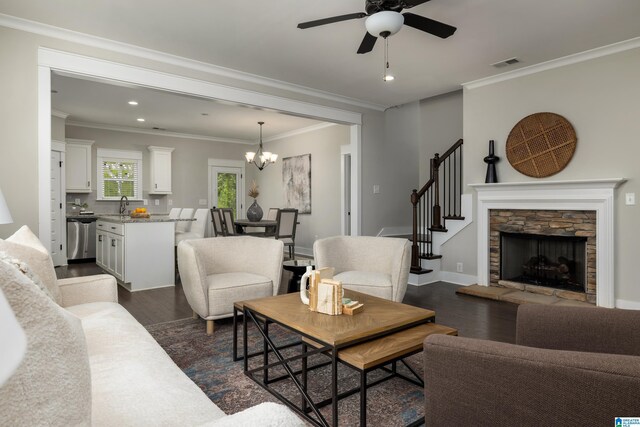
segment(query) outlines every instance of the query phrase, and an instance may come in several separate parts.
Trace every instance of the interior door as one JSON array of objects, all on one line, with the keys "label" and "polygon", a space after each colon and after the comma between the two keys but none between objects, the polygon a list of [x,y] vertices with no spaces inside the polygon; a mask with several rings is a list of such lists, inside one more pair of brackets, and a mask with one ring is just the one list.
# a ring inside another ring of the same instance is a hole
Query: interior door
[{"label": "interior door", "polygon": [[63,209],[63,205],[64,183],[62,178],[64,174],[63,165],[64,153],[57,151],[51,151],[51,245],[50,250],[53,262],[55,266],[66,265],[67,262],[65,246],[66,228],[66,220]]},{"label": "interior door", "polygon": [[233,208],[234,218],[244,217],[243,208],[243,204],[242,183],[243,177],[241,168],[231,167],[224,167],[212,166],[212,180],[211,184],[212,192],[212,202],[214,207],[221,208]]}]

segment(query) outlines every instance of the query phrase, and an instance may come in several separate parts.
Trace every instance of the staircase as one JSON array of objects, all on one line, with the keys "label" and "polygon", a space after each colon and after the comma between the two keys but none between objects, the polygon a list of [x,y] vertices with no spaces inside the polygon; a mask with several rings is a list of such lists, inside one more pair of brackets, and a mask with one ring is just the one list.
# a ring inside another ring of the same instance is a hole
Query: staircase
[{"label": "staircase", "polygon": [[[413,189],[411,197],[413,216],[411,240],[412,244],[411,273],[417,275],[431,273],[430,261],[439,259],[443,256],[435,252],[451,235],[444,238],[439,235],[452,231],[454,235],[471,221],[466,221],[462,213],[471,213],[471,197],[462,195],[463,140],[461,139],[454,143],[441,157],[437,152],[430,161],[430,178],[420,190]],[[449,221],[454,221],[459,224],[452,226],[447,228]]]}]

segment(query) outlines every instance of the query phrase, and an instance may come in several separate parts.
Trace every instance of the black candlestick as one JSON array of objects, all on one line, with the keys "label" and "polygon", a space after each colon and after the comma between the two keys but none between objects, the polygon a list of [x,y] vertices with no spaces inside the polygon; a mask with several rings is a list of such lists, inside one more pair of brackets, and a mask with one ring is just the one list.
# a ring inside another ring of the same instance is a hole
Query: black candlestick
[{"label": "black candlestick", "polygon": [[487,162],[487,170],[486,174],[485,183],[496,183],[498,182],[495,164],[501,159],[499,157],[494,155],[494,140],[489,140],[489,155],[483,159],[486,164]]}]

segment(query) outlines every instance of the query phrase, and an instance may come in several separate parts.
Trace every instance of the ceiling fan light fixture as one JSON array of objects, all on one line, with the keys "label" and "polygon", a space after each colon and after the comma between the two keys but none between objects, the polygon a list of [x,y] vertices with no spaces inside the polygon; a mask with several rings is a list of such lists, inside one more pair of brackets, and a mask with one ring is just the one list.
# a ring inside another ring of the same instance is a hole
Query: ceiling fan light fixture
[{"label": "ceiling fan light fixture", "polygon": [[392,74],[388,73],[383,77],[383,79],[385,82],[389,82],[395,80],[395,78]]},{"label": "ceiling fan light fixture", "polygon": [[404,23],[404,18],[402,14],[392,11],[380,11],[368,17],[365,22],[365,26],[368,32],[375,37],[379,37],[383,33],[388,33],[386,37],[396,34],[402,27]]}]

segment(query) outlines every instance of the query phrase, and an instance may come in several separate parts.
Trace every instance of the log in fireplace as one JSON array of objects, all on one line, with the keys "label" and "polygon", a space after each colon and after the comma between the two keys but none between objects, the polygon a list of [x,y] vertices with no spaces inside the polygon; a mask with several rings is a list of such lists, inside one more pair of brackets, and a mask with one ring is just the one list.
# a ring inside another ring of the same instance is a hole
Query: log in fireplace
[{"label": "log in fireplace", "polygon": [[500,279],[505,280],[580,292],[585,292],[586,286],[587,254],[586,255],[587,238],[578,236],[561,236],[500,232]]}]

